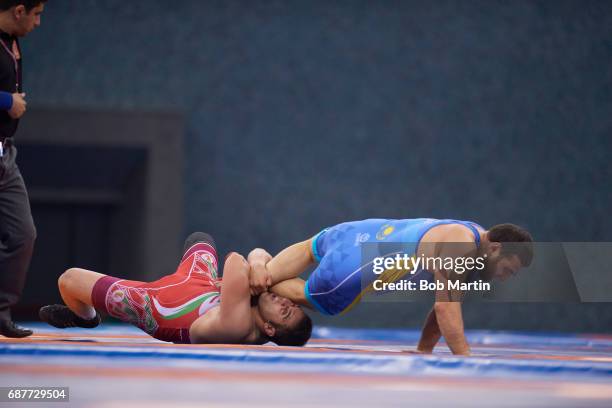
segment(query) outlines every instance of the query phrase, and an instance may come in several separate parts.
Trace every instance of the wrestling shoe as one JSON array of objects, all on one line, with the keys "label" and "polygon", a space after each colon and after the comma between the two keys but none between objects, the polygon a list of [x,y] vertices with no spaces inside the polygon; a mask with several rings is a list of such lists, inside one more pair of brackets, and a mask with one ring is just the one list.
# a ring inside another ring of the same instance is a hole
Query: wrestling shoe
[{"label": "wrestling shoe", "polygon": [[194,245],[200,242],[206,243],[211,245],[216,251],[216,246],[213,237],[209,234],[201,232],[195,232],[188,236],[184,243],[183,254],[184,254]]},{"label": "wrestling shoe", "polygon": [[17,325],[11,320],[2,320],[0,323],[0,334],[6,337],[15,338],[21,338],[29,336],[33,334],[33,330],[25,329]]},{"label": "wrestling shoe", "polygon": [[57,328],[79,327],[86,328],[93,328],[99,325],[102,320],[97,312],[95,317],[89,320],[81,318],[64,305],[54,304],[56,305],[49,305],[42,307],[39,311],[39,316],[41,320]]}]

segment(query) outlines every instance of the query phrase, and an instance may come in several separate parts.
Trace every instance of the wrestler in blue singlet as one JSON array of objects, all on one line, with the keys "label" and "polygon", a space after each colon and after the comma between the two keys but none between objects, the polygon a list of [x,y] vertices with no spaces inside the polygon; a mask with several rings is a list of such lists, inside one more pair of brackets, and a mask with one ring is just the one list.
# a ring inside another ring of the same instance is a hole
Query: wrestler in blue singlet
[{"label": "wrestler in blue singlet", "polygon": [[[381,243],[385,242],[398,243],[398,252],[413,256],[424,234],[433,227],[444,224],[461,224],[471,229],[474,233],[476,244],[480,245],[479,225],[472,222],[447,219],[442,220],[426,218],[397,220],[385,219],[371,219],[344,223],[325,229],[314,237],[312,247],[315,258],[320,263],[307,280],[305,287],[305,294],[310,303],[323,314],[334,315],[345,312],[362,294],[364,272],[368,279],[376,277],[371,271],[371,263],[362,260],[361,243]],[[410,280],[422,274],[431,275],[428,271],[416,271]]]}]

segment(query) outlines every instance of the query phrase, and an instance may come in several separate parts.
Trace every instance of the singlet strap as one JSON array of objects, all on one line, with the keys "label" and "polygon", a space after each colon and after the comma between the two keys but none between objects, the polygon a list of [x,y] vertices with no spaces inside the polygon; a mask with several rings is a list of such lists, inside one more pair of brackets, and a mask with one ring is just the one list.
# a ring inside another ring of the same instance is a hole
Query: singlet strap
[{"label": "singlet strap", "polygon": [[480,245],[481,240],[480,236],[480,232],[478,230],[477,226],[483,228],[479,225],[471,222],[461,222],[461,224],[466,226],[466,227],[470,228],[473,233],[475,238],[475,242],[478,248]]}]

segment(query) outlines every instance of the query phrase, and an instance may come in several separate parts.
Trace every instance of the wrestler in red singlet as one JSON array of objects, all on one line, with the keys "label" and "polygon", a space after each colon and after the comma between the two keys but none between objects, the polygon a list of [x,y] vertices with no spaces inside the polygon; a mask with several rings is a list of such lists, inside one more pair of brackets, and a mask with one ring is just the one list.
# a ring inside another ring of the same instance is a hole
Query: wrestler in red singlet
[{"label": "wrestler in red singlet", "polygon": [[218,262],[215,248],[208,243],[200,242],[190,247],[184,255],[178,268],[175,273],[150,283],[130,280],[124,280],[109,276],[102,278],[96,282],[92,292],[93,306],[100,311],[106,311],[110,316],[135,325],[150,335],[160,340],[178,343],[190,343],[189,328],[196,319],[212,308],[219,305],[221,281],[217,274]]}]

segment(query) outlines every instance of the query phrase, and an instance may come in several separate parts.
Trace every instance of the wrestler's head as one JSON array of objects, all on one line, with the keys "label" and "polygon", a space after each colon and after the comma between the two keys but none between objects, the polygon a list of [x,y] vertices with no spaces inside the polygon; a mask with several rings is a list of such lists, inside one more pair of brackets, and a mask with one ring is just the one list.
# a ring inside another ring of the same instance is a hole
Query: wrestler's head
[{"label": "wrestler's head", "polygon": [[530,265],[533,258],[533,240],[528,231],[514,224],[500,224],[493,227],[487,231],[487,239],[488,243],[485,250],[486,257],[486,269],[485,276],[489,279],[499,279],[503,281],[509,277],[517,274],[519,269]]},{"label": "wrestler's head", "polygon": [[312,322],[309,316],[297,305],[292,302],[288,299],[269,292],[264,292],[259,296],[257,305],[263,321],[263,327],[260,328],[272,341],[279,345],[298,346],[304,345],[310,337],[312,330]]}]

